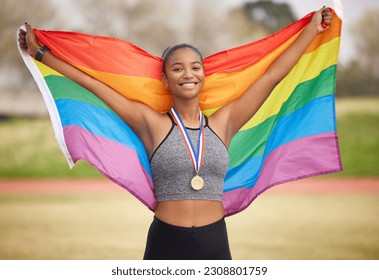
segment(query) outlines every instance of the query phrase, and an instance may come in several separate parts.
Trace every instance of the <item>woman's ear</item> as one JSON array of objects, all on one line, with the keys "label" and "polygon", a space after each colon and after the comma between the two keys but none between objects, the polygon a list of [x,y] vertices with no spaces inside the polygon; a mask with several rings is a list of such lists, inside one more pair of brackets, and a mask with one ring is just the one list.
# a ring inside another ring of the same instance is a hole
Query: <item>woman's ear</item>
[{"label": "woman's ear", "polygon": [[168,79],[166,74],[162,72],[162,74],[161,79],[166,88],[169,88],[168,83]]}]

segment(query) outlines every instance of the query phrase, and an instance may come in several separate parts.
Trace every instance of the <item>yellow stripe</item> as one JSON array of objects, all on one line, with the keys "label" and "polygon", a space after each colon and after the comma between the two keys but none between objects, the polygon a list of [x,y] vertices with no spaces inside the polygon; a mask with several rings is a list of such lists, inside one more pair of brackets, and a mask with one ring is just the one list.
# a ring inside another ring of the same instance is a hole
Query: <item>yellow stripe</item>
[{"label": "yellow stripe", "polygon": [[274,90],[266,101],[252,119],[243,126],[242,130],[248,129],[261,123],[270,117],[278,113],[282,105],[290,96],[298,84],[312,79],[318,76],[322,70],[336,64],[338,60],[339,38],[337,38],[322,46],[317,50],[312,53],[309,53],[303,56],[299,62],[286,77]]},{"label": "yellow stripe", "polygon": [[[277,86],[260,109],[251,120],[247,122],[240,130],[245,130],[260,124],[268,118],[278,113],[282,105],[289,97],[297,85],[305,81],[310,80],[318,76],[321,71],[337,63],[340,38],[336,38],[331,41],[323,45],[312,53],[308,53],[303,56],[297,64],[281,83]],[[261,65],[254,65],[232,75],[233,79],[225,79],[222,81],[218,81],[215,79],[209,82],[222,84],[224,91],[235,91],[236,84],[245,89],[238,92],[234,92],[234,96],[228,95],[229,100],[223,100],[223,102],[228,103],[236,98],[244,92],[255,80],[251,80],[251,76],[256,75],[257,73],[261,74],[267,69],[268,65],[266,65],[267,61],[262,61]],[[209,116],[224,104],[219,104],[219,106],[209,109],[205,109],[204,113]],[[207,86],[212,87],[212,85]]]},{"label": "yellow stripe", "polygon": [[206,77],[204,88],[200,96],[199,104],[202,110],[207,110],[221,107],[236,99],[240,96],[264,73],[271,63],[293,43],[300,33],[300,31],[273,51],[265,56],[258,62],[242,70],[231,73],[216,73]]},{"label": "yellow stripe", "polygon": [[51,75],[62,76],[64,76],[63,75],[49,67],[42,63],[36,60],[34,60],[35,63],[39,70],[43,76],[44,77]]}]

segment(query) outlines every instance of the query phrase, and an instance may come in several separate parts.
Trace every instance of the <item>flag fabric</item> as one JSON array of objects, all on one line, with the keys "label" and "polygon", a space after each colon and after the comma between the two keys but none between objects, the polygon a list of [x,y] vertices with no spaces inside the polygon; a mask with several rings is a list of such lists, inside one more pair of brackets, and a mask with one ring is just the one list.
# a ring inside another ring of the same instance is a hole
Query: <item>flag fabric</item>
[{"label": "flag fabric", "polygon": [[[225,179],[223,201],[226,216],[241,212],[259,195],[272,186],[306,177],[341,171],[342,167],[336,128],[335,103],[336,74],[342,22],[334,12],[332,24],[328,30],[316,37],[293,69],[274,90],[253,118],[247,122],[233,138],[229,148],[230,165]],[[141,141],[125,122],[110,108],[93,94],[64,76],[30,57],[24,50],[19,49],[41,92],[49,112],[57,140],[71,168],[79,159],[86,160],[107,177],[130,192],[150,209],[154,210],[156,203],[148,156]],[[34,30],[41,44],[48,46],[57,56],[98,80],[108,85],[128,99],[144,103],[160,112],[168,112],[173,104],[173,100],[161,81],[161,68],[162,58],[155,56],[128,42],[117,39],[72,32]],[[248,44],[220,52],[204,58],[205,76],[205,86],[200,95],[200,107],[204,114],[209,116],[218,109],[242,95],[247,88],[262,75],[272,62],[292,43],[311,20],[313,12],[266,38]]]}]

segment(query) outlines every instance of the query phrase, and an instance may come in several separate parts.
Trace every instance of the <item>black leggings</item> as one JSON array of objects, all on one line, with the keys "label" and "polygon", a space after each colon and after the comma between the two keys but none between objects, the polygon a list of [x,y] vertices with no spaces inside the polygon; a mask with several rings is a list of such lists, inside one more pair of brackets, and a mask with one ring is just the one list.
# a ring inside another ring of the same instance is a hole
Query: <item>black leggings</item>
[{"label": "black leggings", "polygon": [[144,257],[145,260],[213,260],[230,260],[231,258],[225,221],[224,218],[216,222],[206,226],[196,227],[181,227],[172,225],[165,223],[155,217],[149,229]]}]

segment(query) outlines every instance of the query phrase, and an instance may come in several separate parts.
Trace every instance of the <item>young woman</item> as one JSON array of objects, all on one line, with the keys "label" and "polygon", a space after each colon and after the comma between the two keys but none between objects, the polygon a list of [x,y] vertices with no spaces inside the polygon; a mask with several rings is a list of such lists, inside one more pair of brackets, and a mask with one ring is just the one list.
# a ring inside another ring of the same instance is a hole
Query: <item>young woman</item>
[{"label": "young woman", "polygon": [[174,105],[170,113],[162,114],[141,103],[131,101],[122,96],[106,85],[98,81],[58,58],[45,47],[41,47],[30,25],[26,24],[26,31],[20,31],[19,42],[21,48],[26,49],[30,55],[91,91],[111,107],[134,131],[142,141],[149,156],[154,183],[154,190],[157,201],[154,218],[149,231],[144,259],[231,259],[225,222],[222,200],[224,178],[228,167],[228,147],[234,134],[255,114],[277,84],[287,75],[316,36],[328,29],[332,19],[332,14],[328,8],[322,8],[314,14],[312,20],[295,41],[241,97],[220,109],[208,118],[204,117],[199,108],[199,95],[203,88],[205,79],[202,56],[198,50],[192,46],[185,44],[173,46],[167,49],[163,55],[162,72],[162,81],[172,94]]}]

